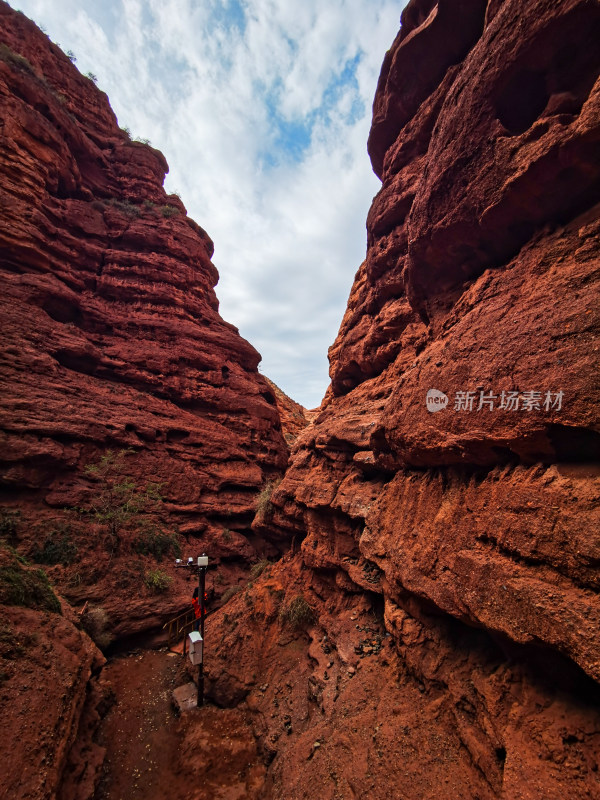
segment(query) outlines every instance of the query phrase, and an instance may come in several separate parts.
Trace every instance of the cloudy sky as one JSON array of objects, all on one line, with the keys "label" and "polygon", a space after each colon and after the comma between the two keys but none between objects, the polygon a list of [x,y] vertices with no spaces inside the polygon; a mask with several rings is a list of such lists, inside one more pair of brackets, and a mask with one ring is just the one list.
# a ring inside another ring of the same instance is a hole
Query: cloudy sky
[{"label": "cloudy sky", "polygon": [[133,137],[147,138],[164,153],[170,166],[165,188],[179,193],[190,214],[215,241],[214,262],[221,275],[217,290],[222,313],[264,356],[260,369],[293,398],[309,408],[318,405],[328,384],[327,348],[336,337],[354,275],[366,252],[365,220],[368,207],[379,186],[365,151],[373,97],[382,60],[396,33],[405,0],[99,0],[10,0],[11,5],[35,20],[62,49],[74,51],[80,71],[93,72],[108,95],[122,127],[128,127]]}]

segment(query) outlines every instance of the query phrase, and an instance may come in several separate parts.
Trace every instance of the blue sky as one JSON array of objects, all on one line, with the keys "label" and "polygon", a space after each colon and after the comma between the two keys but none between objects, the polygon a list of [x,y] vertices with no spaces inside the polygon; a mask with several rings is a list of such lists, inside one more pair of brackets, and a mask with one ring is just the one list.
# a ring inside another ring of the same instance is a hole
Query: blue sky
[{"label": "blue sky", "polygon": [[225,0],[10,0],[10,4],[41,24],[53,40],[76,55],[78,69],[95,73],[119,120],[136,137],[147,138],[166,155],[170,168],[165,187],[180,194],[190,216],[205,228],[215,243],[214,262],[221,276],[217,289],[222,317],[233,323],[264,357],[260,369],[293,398],[309,408],[318,405],[328,385],[327,350],[337,334],[354,275],[366,252],[365,218],[373,196],[380,188],[365,152],[372,102],[381,63],[397,32],[404,0]]}]

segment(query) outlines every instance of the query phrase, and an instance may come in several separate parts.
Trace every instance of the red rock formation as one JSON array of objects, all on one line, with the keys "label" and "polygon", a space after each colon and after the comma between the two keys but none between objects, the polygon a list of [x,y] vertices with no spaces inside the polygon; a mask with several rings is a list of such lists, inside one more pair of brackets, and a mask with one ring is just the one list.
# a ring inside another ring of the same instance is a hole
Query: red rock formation
[{"label": "red rock formation", "polygon": [[[557,664],[542,653],[512,645],[443,615],[430,603],[406,592],[397,593],[393,602],[382,574],[354,555],[337,559],[344,569],[308,568],[300,554],[275,566],[207,621],[206,640],[210,648],[206,666],[211,695],[217,703],[249,712],[269,768],[261,798],[354,797],[436,800],[440,797],[492,798],[591,797],[598,795],[598,686],[567,663]],[[293,622],[288,609],[301,596],[311,608],[316,622]],[[386,608],[374,598],[384,585]]]},{"label": "red rock formation", "polygon": [[[323,796],[430,798],[446,797],[519,798],[600,796],[599,755],[600,605],[598,595],[600,456],[598,360],[600,145],[600,5],[585,1],[412,0],[403,13],[401,30],[385,59],[375,99],[369,150],[383,185],[368,214],[368,254],[357,274],[337,340],[330,351],[331,386],[316,422],[298,437],[285,478],[272,495],[271,535],[302,543],[300,552],[274,588],[305,594],[319,623],[287,641],[267,583],[250,591],[248,605],[256,621],[244,640],[226,628],[235,615],[220,619],[226,638],[214,677],[213,695],[228,705],[246,697],[265,745],[276,752],[270,771],[273,797],[306,798],[315,785],[330,787]],[[350,680],[357,626],[365,627],[368,606],[381,613],[390,644],[376,669],[369,656]],[[430,388],[447,394],[448,406],[431,414],[425,402]],[[286,736],[277,706],[284,696],[293,732]],[[318,648],[325,634],[332,643],[328,666]]]},{"label": "red rock formation", "polygon": [[[214,288],[219,275],[210,260],[214,248],[207,234],[187,216],[181,200],[161,188],[168,165],[160,152],[133,140],[120,128],[105,97],[34,24],[2,2],[0,6],[0,105],[0,195],[3,209],[0,229],[2,349],[0,371],[0,504],[22,510],[18,547],[29,553],[36,540],[58,523],[65,507],[86,506],[97,485],[83,470],[107,449],[131,448],[126,474],[143,487],[148,481],[161,483],[168,525],[179,524],[186,556],[208,548],[214,559],[255,559],[256,548],[244,535],[254,515],[254,499],[267,479],[282,471],[288,457],[272,390],[257,370],[260,355],[219,314]],[[58,567],[55,576],[73,601],[107,603],[119,635],[155,624],[181,606],[182,597],[173,591],[162,599],[147,597],[139,574],[124,575],[132,566],[97,550],[100,531],[78,530],[82,562],[63,574]]]},{"label": "red rock formation", "polygon": [[287,444],[290,446],[294,443],[299,434],[307,427],[315,416],[315,412],[308,410],[293,400],[287,395],[275,384],[267,378],[266,378],[275,398],[281,422],[282,431]]},{"label": "red rock formation", "polygon": [[103,692],[94,676],[106,662],[101,653],[80,629],[79,621],[66,602],[60,604],[43,578],[32,568],[24,567],[2,546],[0,552],[0,706],[2,710],[0,790],[2,797],[54,798],[64,782],[65,768],[77,774],[76,789],[63,796],[75,800],[91,796],[103,757],[103,750],[93,743],[92,736],[99,719],[97,708]]}]

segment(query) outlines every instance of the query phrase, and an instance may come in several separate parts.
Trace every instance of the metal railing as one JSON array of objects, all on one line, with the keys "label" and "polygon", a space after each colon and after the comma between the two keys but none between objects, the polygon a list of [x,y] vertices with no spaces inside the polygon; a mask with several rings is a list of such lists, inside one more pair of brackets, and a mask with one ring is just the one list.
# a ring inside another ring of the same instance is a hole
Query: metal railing
[{"label": "metal railing", "polygon": [[173,644],[177,644],[183,636],[184,642],[183,654],[186,654],[187,640],[187,636],[193,629],[197,621],[193,607],[167,622],[163,627],[163,631],[167,629],[168,649],[170,650]]}]

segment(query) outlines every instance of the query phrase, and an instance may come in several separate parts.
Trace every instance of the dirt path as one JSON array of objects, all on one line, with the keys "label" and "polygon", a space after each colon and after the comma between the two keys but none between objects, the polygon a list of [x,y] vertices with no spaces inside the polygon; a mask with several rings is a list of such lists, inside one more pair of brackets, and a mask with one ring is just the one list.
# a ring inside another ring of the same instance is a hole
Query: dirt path
[{"label": "dirt path", "polygon": [[103,721],[100,730],[99,743],[107,749],[103,775],[96,796],[97,800],[158,800],[173,793],[180,782],[176,769],[179,738],[179,723],[171,704],[171,693],[177,684],[182,662],[180,656],[161,651],[144,651],[115,658],[105,667],[105,675],[112,685],[117,700]]},{"label": "dirt path", "polygon": [[199,800],[216,799],[247,800],[261,797],[265,768],[257,753],[255,741],[243,712],[237,709],[219,709],[209,704],[177,717],[171,702],[173,688],[189,680],[184,670],[182,657],[163,650],[139,651],[115,658],[105,666],[105,676],[112,686],[117,700],[101,723],[98,742],[107,749],[103,772],[94,800]]}]

